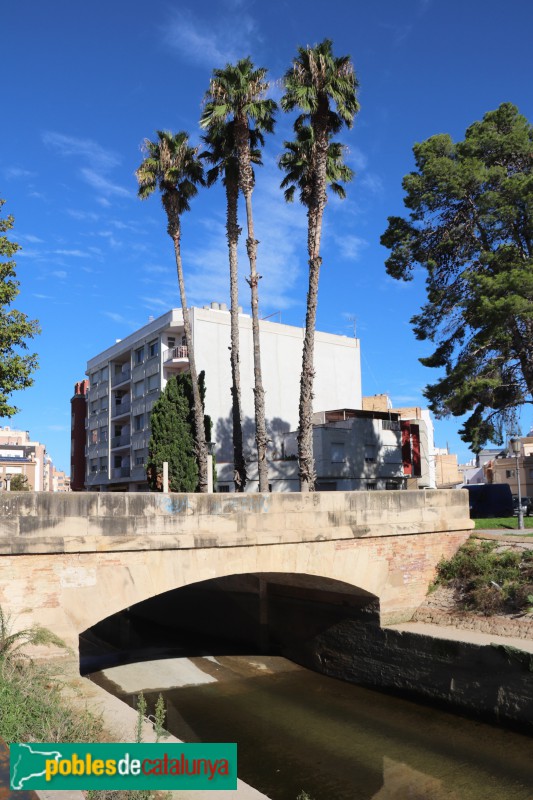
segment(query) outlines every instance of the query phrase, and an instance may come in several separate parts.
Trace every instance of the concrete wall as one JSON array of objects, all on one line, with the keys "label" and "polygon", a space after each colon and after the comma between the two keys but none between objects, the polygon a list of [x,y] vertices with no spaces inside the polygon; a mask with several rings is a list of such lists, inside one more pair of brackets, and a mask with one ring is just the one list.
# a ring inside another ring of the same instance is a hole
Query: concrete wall
[{"label": "concrete wall", "polygon": [[76,648],[78,634],[113,613],[170,589],[227,575],[269,572],[322,576],[354,585],[380,598],[382,623],[409,619],[424,597],[439,560],[452,555],[469,534],[468,499],[464,490],[421,493],[393,492],[255,495],[63,494],[6,494],[0,498],[0,603],[6,611],[16,616],[19,628],[35,623],[47,626]]}]

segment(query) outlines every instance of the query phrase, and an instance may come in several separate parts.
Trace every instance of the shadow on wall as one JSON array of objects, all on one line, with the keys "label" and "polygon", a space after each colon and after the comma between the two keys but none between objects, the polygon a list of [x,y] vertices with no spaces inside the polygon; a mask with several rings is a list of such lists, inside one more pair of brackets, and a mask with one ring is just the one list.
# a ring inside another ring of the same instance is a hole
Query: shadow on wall
[{"label": "shadow on wall", "polygon": [[[215,439],[217,447],[217,462],[231,462],[233,458],[233,426],[231,413],[228,417],[219,419],[216,424],[216,432]],[[290,431],[290,423],[279,418],[266,419],[267,430],[269,438],[268,459],[282,458],[283,435]],[[255,421],[249,417],[244,417],[242,422],[244,455],[247,461],[256,460],[255,427]]]}]

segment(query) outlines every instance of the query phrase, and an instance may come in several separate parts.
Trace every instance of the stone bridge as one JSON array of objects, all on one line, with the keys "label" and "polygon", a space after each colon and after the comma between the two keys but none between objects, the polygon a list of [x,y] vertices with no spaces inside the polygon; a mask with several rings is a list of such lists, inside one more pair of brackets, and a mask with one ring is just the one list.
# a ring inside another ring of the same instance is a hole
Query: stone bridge
[{"label": "stone bridge", "polygon": [[451,556],[468,537],[473,525],[469,518],[468,494],[461,490],[434,491],[338,492],[304,494],[197,494],[1,493],[0,498],[0,606],[13,617],[17,629],[36,623],[50,628],[77,651],[79,634],[108,616],[158,594],[201,581],[235,575],[282,575],[285,583],[312,578],[317,588],[334,583],[341,591],[362,590],[378,598],[382,625],[409,619],[425,595],[439,559]]}]

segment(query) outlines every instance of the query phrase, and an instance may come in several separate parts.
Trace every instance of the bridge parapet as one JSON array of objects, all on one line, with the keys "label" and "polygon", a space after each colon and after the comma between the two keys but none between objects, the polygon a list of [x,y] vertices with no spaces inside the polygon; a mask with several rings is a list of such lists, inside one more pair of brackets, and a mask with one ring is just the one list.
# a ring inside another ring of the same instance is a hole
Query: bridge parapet
[{"label": "bridge parapet", "polygon": [[461,490],[439,490],[435,491],[338,492],[253,494],[236,494],[78,493],[60,494],[38,493],[2,493],[0,501],[0,555],[107,552],[149,550],[234,547],[359,539],[420,534],[450,533],[470,530],[474,526],[469,517],[467,492]]}]

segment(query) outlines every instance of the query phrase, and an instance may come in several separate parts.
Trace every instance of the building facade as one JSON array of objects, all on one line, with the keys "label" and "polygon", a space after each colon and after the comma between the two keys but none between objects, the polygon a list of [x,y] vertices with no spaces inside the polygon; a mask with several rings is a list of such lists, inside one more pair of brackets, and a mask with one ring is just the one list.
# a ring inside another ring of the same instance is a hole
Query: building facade
[{"label": "building facade", "polygon": [[37,491],[49,491],[47,480],[47,458],[45,445],[30,439],[29,431],[15,430],[7,426],[0,429],[0,489],[10,488],[11,479],[16,475],[24,476],[27,480],[27,485],[30,490]]},{"label": "building facade", "polygon": [[[85,487],[90,490],[109,491],[146,491],[147,487],[145,472],[150,434],[150,415],[154,404],[171,376],[188,370],[189,364],[184,338],[182,310],[173,309],[91,359],[87,366],[88,381]],[[206,371],[205,411],[212,419],[217,469],[222,471],[232,460],[232,437],[230,343],[230,314],[225,306],[214,303],[209,307],[189,309],[197,369]],[[281,455],[284,435],[298,426],[299,385],[304,329],[264,320],[260,322],[261,354],[268,431],[271,442],[270,458]],[[315,338],[315,407],[322,408],[345,406],[359,408],[361,404],[361,381],[359,340],[317,331]],[[248,314],[239,316],[242,408],[245,456],[250,465],[249,492],[258,488],[253,463],[255,458],[254,387],[252,322]]]},{"label": "building facade", "polygon": [[518,458],[506,449],[496,451],[491,458],[484,460],[483,469],[486,483],[503,484],[508,484],[513,494],[518,494],[518,474],[520,478],[521,496],[533,497],[533,430],[527,436],[520,438],[520,451]]}]

